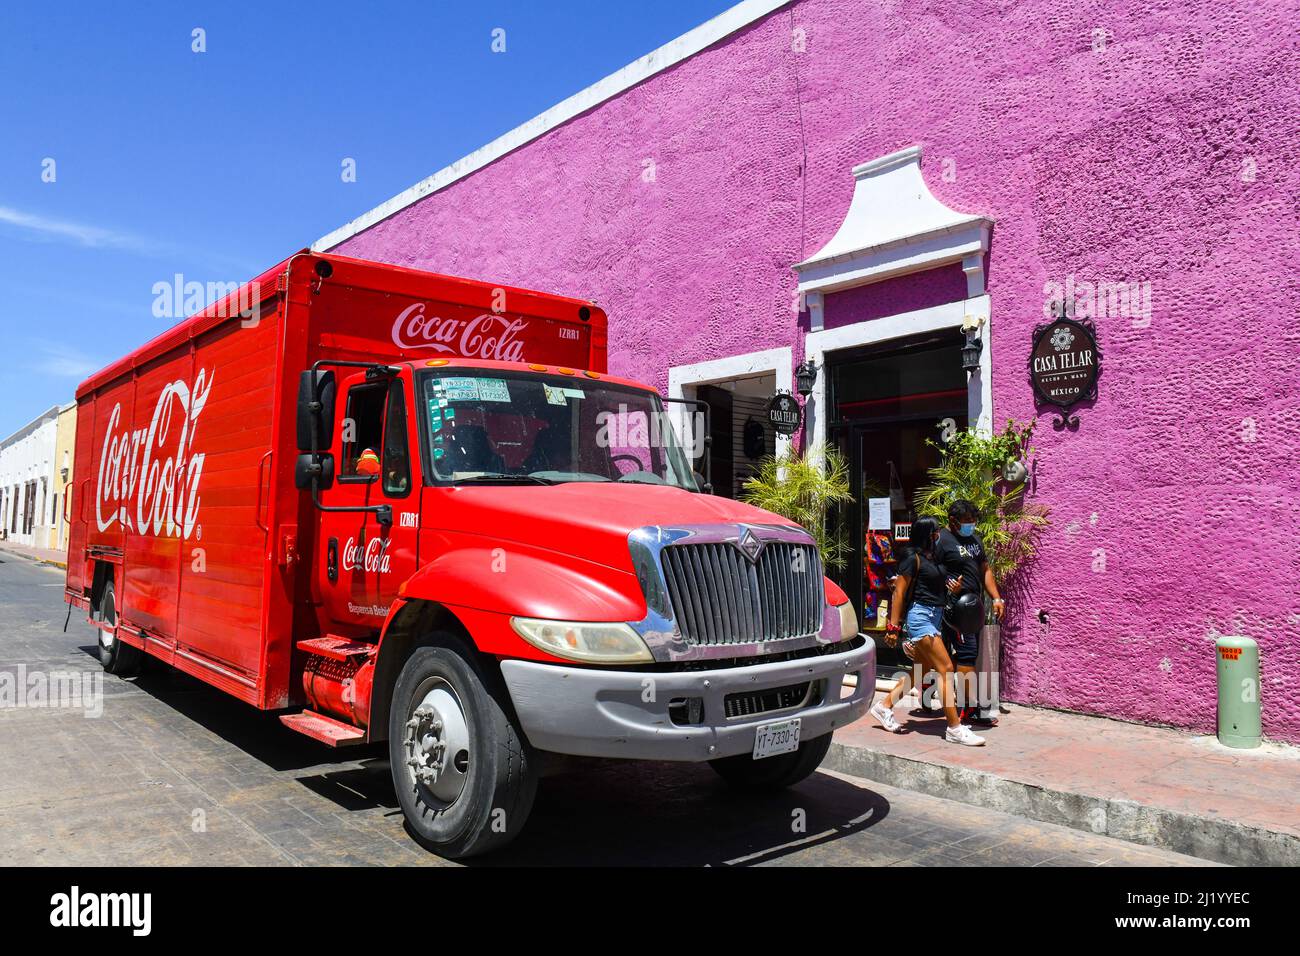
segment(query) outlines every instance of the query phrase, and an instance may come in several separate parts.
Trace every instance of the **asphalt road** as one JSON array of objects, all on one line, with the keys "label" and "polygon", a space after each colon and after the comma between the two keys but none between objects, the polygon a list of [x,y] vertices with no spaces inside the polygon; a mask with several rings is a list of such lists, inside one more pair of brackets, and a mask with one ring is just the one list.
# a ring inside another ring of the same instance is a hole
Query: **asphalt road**
[{"label": "asphalt road", "polygon": [[[156,663],[130,682],[101,673],[92,630],[76,613],[64,634],[63,572],[0,550],[0,690],[8,672],[10,686],[57,673],[94,683],[102,674],[102,698],[89,706],[51,706],[27,695],[0,700],[0,858],[12,864],[121,865],[444,864],[405,835],[382,746],[338,752],[294,733],[269,716]],[[784,865],[1206,865],[1200,860],[825,772],[776,797],[745,797],[728,790],[706,766],[592,761],[544,781],[527,830],[514,845],[473,865],[618,864],[713,866]]]}]

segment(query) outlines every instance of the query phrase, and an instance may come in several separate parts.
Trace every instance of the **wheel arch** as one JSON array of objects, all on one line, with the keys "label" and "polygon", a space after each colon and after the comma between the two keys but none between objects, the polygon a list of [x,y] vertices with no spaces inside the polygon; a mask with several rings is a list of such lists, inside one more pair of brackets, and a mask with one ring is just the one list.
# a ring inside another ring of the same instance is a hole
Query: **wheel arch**
[{"label": "wheel arch", "polygon": [[436,631],[450,632],[463,638],[464,645],[471,653],[478,654],[474,641],[467,627],[453,611],[439,602],[426,599],[412,599],[403,604],[390,619],[382,635],[376,660],[367,725],[371,741],[388,739],[388,725],[394,689],[403,665],[417,647],[437,645],[430,637]]},{"label": "wheel arch", "polygon": [[114,570],[111,561],[95,561],[90,594],[90,612],[93,616],[100,612],[100,604],[105,588],[109,582],[114,582]]}]

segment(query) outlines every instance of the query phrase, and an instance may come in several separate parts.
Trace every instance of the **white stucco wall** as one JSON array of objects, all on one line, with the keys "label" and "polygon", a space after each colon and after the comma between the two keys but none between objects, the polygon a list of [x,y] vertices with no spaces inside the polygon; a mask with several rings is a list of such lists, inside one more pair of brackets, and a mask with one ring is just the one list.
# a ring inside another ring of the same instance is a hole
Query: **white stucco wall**
[{"label": "white stucco wall", "polygon": [[[57,490],[52,483],[59,406],[54,406],[0,443],[0,517],[0,531],[7,540],[36,547],[48,547],[51,529],[57,525],[54,496]],[[29,502],[25,490],[30,481],[35,483],[34,495]],[[27,520],[29,510],[32,514],[29,529]]]}]

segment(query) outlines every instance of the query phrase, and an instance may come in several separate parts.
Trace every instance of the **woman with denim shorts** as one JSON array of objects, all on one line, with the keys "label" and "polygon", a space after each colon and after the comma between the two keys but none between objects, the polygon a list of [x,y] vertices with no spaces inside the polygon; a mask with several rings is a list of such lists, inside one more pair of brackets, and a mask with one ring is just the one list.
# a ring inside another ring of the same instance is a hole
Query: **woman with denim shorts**
[{"label": "woman with denim shorts", "polygon": [[[905,611],[905,624],[901,631],[904,652],[922,667],[924,674],[934,673],[939,681],[947,726],[944,740],[967,746],[982,746],[985,741],[959,722],[952,680],[954,667],[941,636],[943,610],[948,592],[946,571],[935,560],[934,551],[940,532],[939,522],[932,518],[922,518],[912,523],[910,535],[911,552],[902,562],[895,582],[885,640],[890,647],[894,646],[900,638],[899,616]],[[911,676],[906,674],[887,696],[873,705],[871,712],[886,730],[899,733],[902,729],[892,709],[911,688]]]}]

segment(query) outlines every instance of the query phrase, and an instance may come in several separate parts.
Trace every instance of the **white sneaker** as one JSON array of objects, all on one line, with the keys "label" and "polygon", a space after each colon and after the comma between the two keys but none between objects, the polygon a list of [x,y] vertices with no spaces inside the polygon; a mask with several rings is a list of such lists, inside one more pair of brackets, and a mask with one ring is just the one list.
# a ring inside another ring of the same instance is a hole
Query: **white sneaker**
[{"label": "white sneaker", "polygon": [[893,733],[897,733],[901,731],[901,727],[892,710],[885,707],[882,702],[878,701],[870,708],[870,714],[877,719],[886,730]]},{"label": "white sneaker", "polygon": [[981,746],[985,745],[985,739],[972,732],[969,727],[960,724],[955,727],[947,727],[944,740],[966,746]]}]

